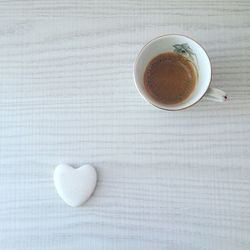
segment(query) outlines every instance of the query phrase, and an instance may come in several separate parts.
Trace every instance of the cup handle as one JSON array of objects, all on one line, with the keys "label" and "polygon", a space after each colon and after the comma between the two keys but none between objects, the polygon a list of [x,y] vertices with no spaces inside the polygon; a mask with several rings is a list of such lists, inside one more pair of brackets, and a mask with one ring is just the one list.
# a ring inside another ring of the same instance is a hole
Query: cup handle
[{"label": "cup handle", "polygon": [[227,100],[227,94],[223,91],[219,89],[215,88],[209,87],[204,97],[205,99],[217,102],[223,102]]}]

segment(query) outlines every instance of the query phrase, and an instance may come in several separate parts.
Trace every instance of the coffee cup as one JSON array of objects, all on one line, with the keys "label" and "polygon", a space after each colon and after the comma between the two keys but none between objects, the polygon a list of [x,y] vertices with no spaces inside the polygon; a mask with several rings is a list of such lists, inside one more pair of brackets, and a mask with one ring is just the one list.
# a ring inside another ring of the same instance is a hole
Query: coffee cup
[{"label": "coffee cup", "polygon": [[[196,42],[192,39],[183,35],[176,35],[164,35],[156,38],[147,43],[141,50],[138,55],[135,61],[134,66],[134,79],[136,87],[142,97],[149,103],[156,107],[161,109],[174,111],[178,110],[182,110],[192,106],[200,101],[202,98],[212,100],[212,101],[223,102],[228,98],[225,92],[219,89],[210,86],[211,82],[212,76],[211,64],[208,56],[204,49]],[[171,52],[178,53],[188,58],[195,66],[197,73],[197,78],[196,83],[194,89],[190,95],[186,99],[179,103],[170,104],[163,103],[150,95],[144,84],[144,77],[145,71],[147,67],[151,60],[157,56],[167,52]]]}]

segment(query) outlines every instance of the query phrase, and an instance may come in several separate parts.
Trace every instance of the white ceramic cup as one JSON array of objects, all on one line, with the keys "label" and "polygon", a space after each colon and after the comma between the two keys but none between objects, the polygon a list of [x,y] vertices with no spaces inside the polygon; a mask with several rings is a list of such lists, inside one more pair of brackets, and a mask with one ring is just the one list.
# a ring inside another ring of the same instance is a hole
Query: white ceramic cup
[{"label": "white ceramic cup", "polygon": [[[139,92],[144,99],[151,104],[159,108],[172,111],[185,109],[195,104],[203,98],[215,101],[221,102],[225,101],[227,97],[226,93],[221,90],[214,88],[210,87],[211,77],[212,79],[211,64],[209,58],[204,49],[197,43],[193,40],[185,36],[181,35],[165,35],[156,38],[152,40],[143,47],[139,53],[135,61],[134,66],[134,78],[135,84]],[[181,54],[191,60],[194,64],[196,68],[197,72],[197,78],[196,85],[194,90],[188,98],[181,102],[177,104],[167,105],[169,104],[163,104],[155,99],[151,97],[145,88],[143,79],[145,70],[149,62],[155,57],[160,54],[170,51]]]}]

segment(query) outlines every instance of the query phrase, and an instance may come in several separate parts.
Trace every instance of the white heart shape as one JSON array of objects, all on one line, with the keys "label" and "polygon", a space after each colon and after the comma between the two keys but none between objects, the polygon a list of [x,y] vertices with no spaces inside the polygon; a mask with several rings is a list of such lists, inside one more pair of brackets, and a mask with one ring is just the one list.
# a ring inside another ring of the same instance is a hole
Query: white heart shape
[{"label": "white heart shape", "polygon": [[79,206],[89,199],[93,192],[96,186],[97,180],[97,174],[95,168],[88,164],[82,166],[78,168],[74,168],[66,164],[61,164],[56,167],[54,174],[54,182],[57,192],[62,199],[69,205],[73,207]]}]

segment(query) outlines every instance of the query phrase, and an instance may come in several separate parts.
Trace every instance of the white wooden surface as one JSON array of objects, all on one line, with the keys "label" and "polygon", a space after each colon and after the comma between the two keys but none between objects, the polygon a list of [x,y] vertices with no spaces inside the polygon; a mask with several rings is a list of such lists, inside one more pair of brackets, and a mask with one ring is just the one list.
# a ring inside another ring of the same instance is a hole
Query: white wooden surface
[{"label": "white wooden surface", "polygon": [[[0,216],[0,249],[9,250],[101,249],[106,250],[129,249],[150,250],[154,249],[189,250],[250,250],[250,58],[250,1],[242,1],[162,1],[152,0],[148,1],[116,0],[100,1],[69,0],[5,1],[0,2]],[[203,101],[191,109],[181,112],[165,112],[154,108],[144,102],[137,93],[132,78],[132,65],[136,54],[144,43],[156,36],[168,33],[179,33],[191,36],[205,47],[211,58],[213,69],[213,86],[221,88],[228,93],[229,101],[224,105]],[[59,198],[54,190],[52,175],[55,165],[64,162],[78,166],[83,163],[93,163],[98,170],[99,180],[95,194],[84,207],[75,209],[66,206]]]}]

